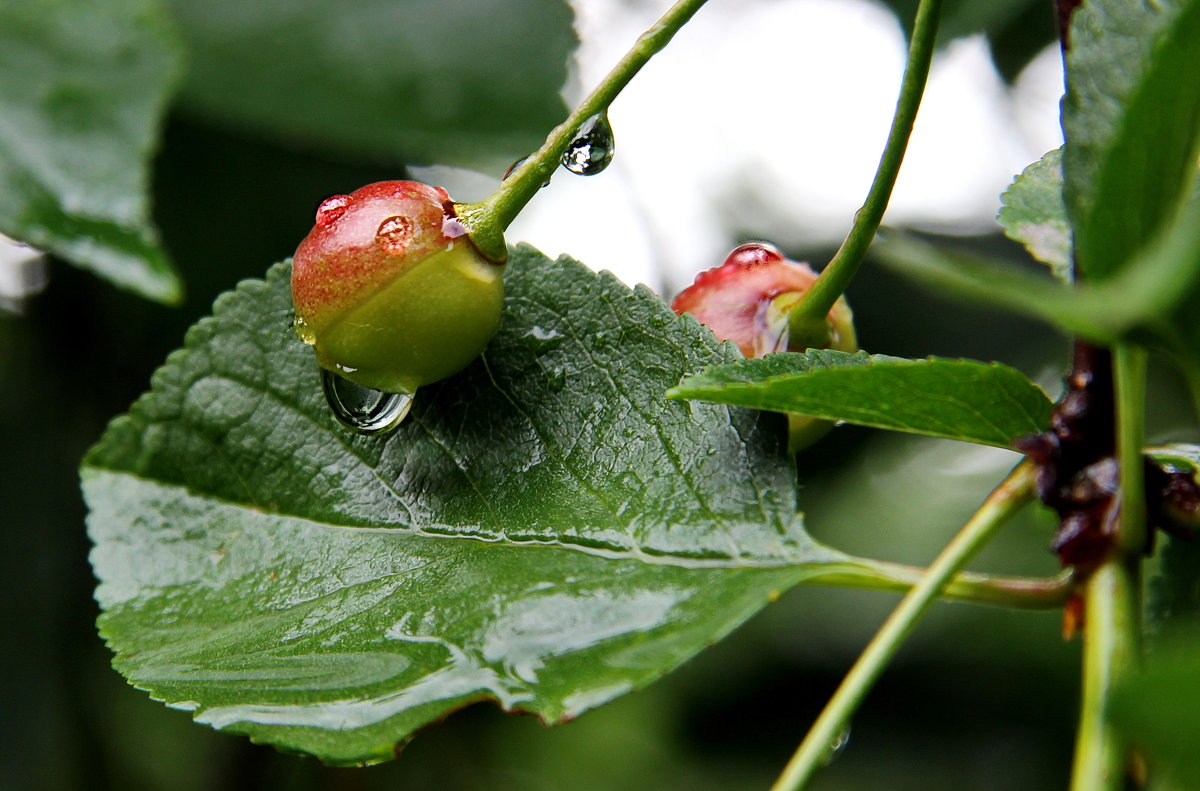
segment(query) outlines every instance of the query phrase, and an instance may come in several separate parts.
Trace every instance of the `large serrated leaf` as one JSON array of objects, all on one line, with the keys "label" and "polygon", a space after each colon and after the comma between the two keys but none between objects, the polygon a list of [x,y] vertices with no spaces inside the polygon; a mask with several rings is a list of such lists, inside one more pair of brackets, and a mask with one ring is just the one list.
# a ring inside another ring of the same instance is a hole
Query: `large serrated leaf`
[{"label": "large serrated leaf", "polygon": [[473,701],[487,699],[558,722],[653,680],[733,629],[779,592],[841,557],[809,539],[796,512],[794,467],[783,452],[782,422],[776,416],[714,405],[670,402],[661,393],[680,378],[737,355],[689,317],[677,318],[650,291],[630,291],[608,274],[596,275],[566,258],[553,263],[530,248],[517,248],[508,266],[505,323],[482,359],[457,376],[419,391],[412,415],[394,434],[366,438],[341,427],[323,403],[313,354],[293,336],[286,264],[226,295],[154,378],[153,389],[112,425],[82,467],[104,634],[117,653],[116,666],[138,687],[210,724],[341,764],[385,760],[415,729]]},{"label": "large serrated leaf", "polygon": [[427,162],[501,168],[539,146],[547,131],[567,115],[558,93],[567,78],[567,61],[576,41],[569,6],[561,0],[322,0],[206,0],[168,0],[190,47],[191,67],[183,96],[189,107],[208,116],[277,137],[318,145],[360,157],[366,154],[404,163]]},{"label": "large serrated leaf", "polygon": [[1073,15],[1067,59],[1067,91],[1063,102],[1065,199],[1072,222],[1077,263],[1086,278],[1107,279],[1129,263],[1135,253],[1157,235],[1174,214],[1196,169],[1197,144],[1200,139],[1200,51],[1200,0],[1163,0],[1151,3],[1131,3],[1126,0],[1090,0]]},{"label": "large serrated leaf", "polygon": [[811,350],[807,353],[785,353],[713,367],[685,380],[667,394],[673,398],[696,398],[708,401],[804,415],[868,426],[1009,448],[1016,438],[1048,429],[1052,405],[1044,392],[1018,371],[996,363],[938,359],[915,360],[832,351]]},{"label": "large serrated leaf", "polygon": [[1067,283],[1072,280],[1072,242],[1063,195],[1062,164],[1062,148],[1050,152],[1026,168],[1001,196],[1002,207],[997,218],[1007,236],[1024,245],[1032,257],[1049,265],[1053,274]]},{"label": "large serrated leaf", "polygon": [[162,249],[149,216],[148,169],[164,107],[178,69],[179,45],[156,0],[111,0],[105,3],[30,0],[0,3],[0,181],[0,231],[92,271],[118,285],[155,300],[176,303],[181,297],[181,283]]}]

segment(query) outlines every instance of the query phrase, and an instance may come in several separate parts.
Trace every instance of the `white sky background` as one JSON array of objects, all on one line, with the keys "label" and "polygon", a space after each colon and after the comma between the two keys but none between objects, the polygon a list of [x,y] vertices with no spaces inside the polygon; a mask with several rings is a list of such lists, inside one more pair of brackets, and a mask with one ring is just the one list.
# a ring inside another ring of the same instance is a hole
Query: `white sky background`
[{"label": "white sky background", "polygon": [[[636,77],[609,109],[617,143],[614,164],[598,176],[582,177],[560,170],[505,234],[510,242],[528,241],[552,257],[565,252],[594,268],[611,270],[628,283],[644,282],[669,297],[701,270],[717,265],[740,238],[772,240],[786,249],[838,244],[866,194],[890,125],[907,46],[895,17],[879,3],[864,0],[729,0],[709,3]],[[935,59],[921,109],[885,222],[953,233],[981,233],[994,228],[1000,193],[1025,166],[1062,143],[1057,112],[1063,77],[1056,47],[1043,52],[1009,90],[992,65],[986,41],[981,35],[948,43]],[[572,0],[580,39],[573,79],[563,92],[570,107],[595,86],[643,31],[669,7],[669,0]],[[418,172],[415,177],[442,183],[461,200],[481,199],[495,187],[495,179],[436,167]]]}]

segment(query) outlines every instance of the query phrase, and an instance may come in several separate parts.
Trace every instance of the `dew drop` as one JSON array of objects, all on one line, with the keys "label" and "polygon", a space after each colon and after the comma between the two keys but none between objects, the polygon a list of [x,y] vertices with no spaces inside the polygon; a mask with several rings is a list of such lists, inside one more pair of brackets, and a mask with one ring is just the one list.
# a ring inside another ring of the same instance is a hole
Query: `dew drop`
[{"label": "dew drop", "polygon": [[293,320],[293,326],[298,336],[306,343],[310,345],[315,345],[316,341],[316,335],[305,320],[301,316],[296,315]]},{"label": "dew drop", "polygon": [[566,381],[566,373],[561,369],[555,369],[549,372],[547,379],[547,385],[551,392],[559,392],[564,388]]},{"label": "dew drop", "polygon": [[351,200],[349,195],[340,194],[329,197],[320,204],[316,213],[316,224],[323,227],[328,226],[341,217],[346,211]]},{"label": "dew drop", "polygon": [[508,179],[514,171],[518,169],[528,158],[527,155],[526,157],[522,157],[516,160],[507,168],[502,177],[502,181]]},{"label": "dew drop", "polygon": [[563,167],[572,173],[588,176],[598,174],[608,167],[614,157],[615,143],[612,128],[605,114],[598,114],[591,117],[584,123],[564,154],[562,160]]},{"label": "dew drop", "polygon": [[324,395],[331,410],[340,422],[364,435],[390,432],[400,424],[409,412],[413,399],[412,394],[383,392],[354,383],[332,371],[323,368],[321,372]]},{"label": "dew drop", "polygon": [[[511,164],[505,172],[502,178],[502,182],[506,180],[528,159],[528,156],[517,159]],[[548,177],[542,184],[542,188],[549,186],[550,182]]]},{"label": "dew drop", "polygon": [[564,338],[563,334],[553,329],[548,329],[538,326],[534,326],[523,335],[528,339],[529,345],[536,351],[540,353],[556,348],[563,342]]},{"label": "dew drop", "polygon": [[399,255],[405,252],[413,238],[414,230],[414,224],[410,218],[403,216],[393,216],[385,219],[380,225],[376,233],[376,243],[387,253],[391,255]]},{"label": "dew drop", "polygon": [[825,765],[829,764],[834,760],[844,751],[850,740],[851,731],[849,726],[847,726],[831,739],[828,745],[828,752],[825,759]]}]

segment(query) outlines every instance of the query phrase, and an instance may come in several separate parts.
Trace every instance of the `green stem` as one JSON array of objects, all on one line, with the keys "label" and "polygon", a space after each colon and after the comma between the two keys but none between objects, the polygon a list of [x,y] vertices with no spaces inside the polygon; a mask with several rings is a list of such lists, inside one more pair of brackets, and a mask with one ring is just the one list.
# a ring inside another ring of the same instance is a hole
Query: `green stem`
[{"label": "green stem", "polygon": [[1081,710],[1070,791],[1117,791],[1124,787],[1123,772],[1126,747],[1107,721],[1108,695],[1120,678],[1136,668],[1138,652],[1137,570],[1114,557],[1102,565],[1088,579],[1085,589],[1084,673]]},{"label": "green stem", "polygon": [[1034,472],[1031,463],[1023,462],[996,488],[935,560],[919,583],[909,592],[873,638],[822,712],[773,787],[771,791],[794,791],[803,787],[829,756],[830,746],[843,731],[867,692],[928,608],[952,577],[1017,510],[1034,498]]},{"label": "green stem", "polygon": [[[1014,577],[965,572],[954,575],[948,582],[942,592],[943,597],[952,600],[1034,610],[1057,609],[1064,605],[1076,589],[1072,572],[1068,570],[1049,578]],[[845,564],[832,564],[818,569],[813,576],[805,579],[804,584],[906,593],[925,576],[927,570],[917,567],[865,558],[849,557]]]},{"label": "green stem", "polygon": [[829,331],[825,317],[854,277],[883,218],[901,165],[927,80],[933,53],[942,0],[920,0],[899,96],[886,144],[867,198],[855,216],[852,228],[844,242],[814,284],[789,313],[790,345],[797,349],[807,346],[822,347],[828,344]]},{"label": "green stem", "polygon": [[549,179],[559,165],[563,155],[583,124],[591,117],[606,112],[610,104],[652,56],[665,47],[675,34],[704,4],[707,0],[678,0],[657,22],[641,35],[635,44],[593,91],[574,110],[564,122],[551,131],[543,145],[506,178],[497,191],[482,203],[460,207],[460,214],[472,231],[472,238],[485,252],[494,251],[496,244],[503,250],[502,234],[528,202]]},{"label": "green stem", "polygon": [[1126,556],[1137,557],[1144,554],[1146,542],[1146,509],[1143,453],[1145,444],[1144,427],[1146,387],[1146,353],[1141,347],[1128,343],[1121,343],[1114,348],[1114,370],[1117,419],[1117,451],[1120,464],[1120,490],[1121,494],[1119,548]]},{"label": "green stem", "polygon": [[1072,791],[1117,791],[1124,787],[1124,770],[1127,747],[1108,723],[1108,695],[1124,676],[1136,671],[1140,656],[1141,558],[1145,551],[1147,529],[1143,454],[1144,432],[1146,353],[1142,348],[1124,342],[1114,348],[1114,374],[1116,395],[1117,453],[1120,466],[1117,543],[1113,554],[1085,582],[1085,617],[1082,700],[1071,786]]}]

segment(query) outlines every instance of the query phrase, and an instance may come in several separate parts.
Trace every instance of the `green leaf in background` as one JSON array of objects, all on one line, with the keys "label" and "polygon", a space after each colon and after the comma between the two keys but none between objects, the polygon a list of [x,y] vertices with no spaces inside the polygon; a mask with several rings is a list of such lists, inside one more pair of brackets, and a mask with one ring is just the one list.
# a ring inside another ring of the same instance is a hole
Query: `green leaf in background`
[{"label": "green leaf in background", "polygon": [[1014,369],[995,363],[941,359],[911,360],[858,353],[812,350],[807,353],[784,353],[712,367],[667,392],[670,398],[690,398],[781,412],[790,412],[854,424],[1005,447],[1019,437],[1048,429],[1053,405],[1042,390]]},{"label": "green leaf in background", "polygon": [[1175,213],[1196,170],[1200,122],[1200,19],[1200,0],[1165,0],[1153,3],[1131,3],[1126,0],[1090,0],[1073,15],[1067,64],[1067,91],[1063,104],[1065,197],[1074,230],[1075,251],[1082,274],[1094,279],[1108,278],[1130,262],[1135,253],[1156,236]]},{"label": "green leaf in background", "polygon": [[778,417],[721,406],[667,401],[661,393],[680,378],[735,355],[690,317],[678,318],[647,289],[629,290],[612,277],[520,246],[508,263],[505,323],[483,358],[455,377],[420,391],[410,418],[391,435],[366,437],[342,428],[324,404],[312,350],[293,337],[288,265],[223,296],[154,377],[152,389],[90,451],[82,470],[104,635],[117,653],[116,665],[133,684],[206,723],[339,764],[385,760],[413,731],[467,704],[487,699],[556,723],[658,678],[738,625],[779,592],[843,558],[809,539],[796,512],[794,467],[783,451],[784,429]]},{"label": "green leaf in background", "polygon": [[1133,262],[1112,278],[1097,283],[1063,284],[1013,267],[1006,262],[986,260],[977,255],[946,250],[908,235],[895,233],[872,246],[872,254],[888,266],[932,288],[960,297],[1039,318],[1069,333],[1077,334],[1099,343],[1109,343],[1140,330],[1140,341],[1152,341],[1184,360],[1193,360],[1192,371],[1200,371],[1200,332],[1194,319],[1194,307],[1200,299],[1197,281],[1200,270],[1200,200],[1187,201],[1173,222],[1137,254]]},{"label": "green leaf in background", "polygon": [[997,219],[1008,237],[1024,245],[1033,258],[1049,265],[1053,274],[1065,282],[1071,282],[1071,233],[1062,194],[1062,148],[1051,151],[1025,169],[1001,197],[1002,206]]},{"label": "green leaf in background", "polygon": [[1124,682],[1113,691],[1110,703],[1111,719],[1126,739],[1142,753],[1155,789],[1200,789],[1200,753],[1196,749],[1196,714],[1200,708],[1200,634],[1193,623],[1193,628],[1177,635],[1151,652],[1141,673],[1125,675]]},{"label": "green leaf in background", "polygon": [[168,0],[190,47],[190,68],[183,99],[193,111],[266,134],[359,156],[381,157],[392,162],[427,162],[501,168],[539,146],[548,130],[567,116],[558,92],[567,79],[567,61],[576,43],[570,9],[563,0],[326,0],[208,0]]},{"label": "green leaf in background", "polygon": [[[962,0],[945,6],[939,26],[939,43],[943,45],[957,38],[983,33],[988,37],[997,67],[1006,79],[1011,80],[1042,49],[1057,40],[1053,13],[1042,0],[1008,0],[1002,3],[991,0]],[[911,35],[919,0],[885,0],[885,4],[894,11],[907,37]]]},{"label": "green leaf in background", "polygon": [[[1168,538],[1158,555],[1158,573],[1150,580],[1148,600],[1146,611],[1148,631],[1155,637],[1169,636],[1180,629],[1200,625],[1200,543],[1194,535]],[[1181,474],[1195,481],[1200,480],[1200,446],[1184,443],[1172,443],[1146,448],[1146,455],[1170,474]],[[1179,514],[1176,526],[1184,530],[1195,530],[1195,513]]]},{"label": "green leaf in background", "polygon": [[164,108],[178,72],[180,46],[157,0],[108,0],[104,2],[63,2],[59,0],[0,1],[0,197],[0,231],[92,271],[118,285],[157,301],[179,302],[183,286],[162,249],[148,214],[148,169]]}]

